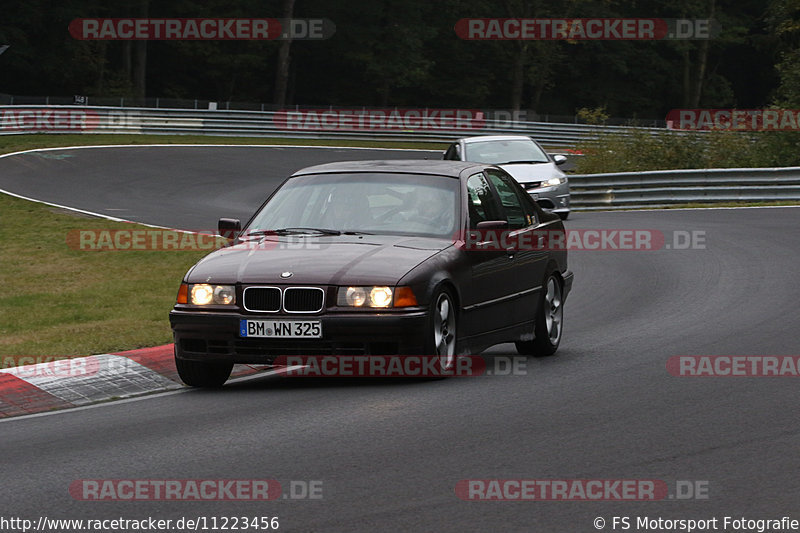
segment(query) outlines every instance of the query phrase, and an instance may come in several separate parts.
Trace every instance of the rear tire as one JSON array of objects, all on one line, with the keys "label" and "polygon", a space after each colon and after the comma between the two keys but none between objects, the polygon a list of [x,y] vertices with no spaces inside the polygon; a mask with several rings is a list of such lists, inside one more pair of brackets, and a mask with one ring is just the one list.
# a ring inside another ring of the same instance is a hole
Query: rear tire
[{"label": "rear tire", "polygon": [[522,355],[531,355],[535,357],[542,357],[554,355],[559,346],[562,334],[563,322],[563,288],[560,280],[555,271],[551,271],[546,277],[540,293],[540,303],[535,319],[535,339],[531,341],[519,341],[515,343],[518,353]]},{"label": "rear tire", "polygon": [[178,374],[182,381],[189,386],[205,388],[219,388],[226,382],[230,375],[233,367],[233,363],[206,362],[181,359],[176,357],[175,362]]}]

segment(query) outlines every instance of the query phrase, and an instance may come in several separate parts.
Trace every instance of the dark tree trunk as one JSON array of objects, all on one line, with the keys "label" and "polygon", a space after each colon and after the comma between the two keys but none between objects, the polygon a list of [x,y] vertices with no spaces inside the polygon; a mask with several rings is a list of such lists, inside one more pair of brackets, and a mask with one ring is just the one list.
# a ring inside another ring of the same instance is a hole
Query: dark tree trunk
[{"label": "dark tree trunk", "polygon": [[517,49],[517,53],[514,59],[511,100],[511,107],[513,111],[519,111],[521,107],[523,93],[524,79],[524,71],[526,62],[527,48],[527,43],[520,41]]},{"label": "dark tree trunk", "polygon": [[99,59],[98,61],[97,80],[95,87],[96,94],[102,95],[105,89],[105,77],[107,60],[107,41],[101,41],[97,42],[96,55]]},{"label": "dark tree trunk", "polygon": [[[292,39],[288,39],[281,42],[278,52],[278,58],[276,70],[274,94],[274,103],[278,108],[286,106],[287,89],[289,80],[290,64],[291,61],[290,54]],[[295,0],[284,0],[283,11],[283,19],[292,19]]]},{"label": "dark tree trunk", "polygon": [[683,74],[682,78],[683,106],[685,108],[689,108],[691,100],[691,81],[690,76],[691,68],[690,70],[691,63],[688,45],[682,52],[683,64]]},{"label": "dark tree trunk", "polygon": [[379,105],[382,107],[387,107],[389,103],[389,99],[391,90],[391,84],[388,79],[384,79],[381,84],[380,90],[379,92],[380,96],[380,100]]},{"label": "dark tree trunk", "polygon": [[122,42],[122,68],[125,78],[130,85],[132,81],[132,41],[127,40]]},{"label": "dark tree trunk", "polygon": [[[135,97],[143,99],[146,97],[146,82],[147,60],[147,40],[135,41],[134,49],[135,48],[134,79],[134,93]],[[145,18],[148,16],[149,0],[140,0],[139,6],[140,10],[139,16]]]},{"label": "dark tree trunk", "polygon": [[[524,41],[516,41],[516,47],[512,65],[511,107],[515,111],[519,111],[521,107],[525,81],[525,70],[528,48],[528,43]],[[530,18],[533,6],[531,0],[522,0],[521,5],[511,0],[505,0],[504,5],[507,15],[511,17],[517,17]]]},{"label": "dark tree trunk", "polygon": [[[706,74],[708,59],[710,39],[706,39],[701,44],[700,49],[696,73],[695,83],[692,91],[691,98],[690,107],[695,109],[699,107]],[[709,19],[713,19],[715,12],[715,0],[710,0]]]}]

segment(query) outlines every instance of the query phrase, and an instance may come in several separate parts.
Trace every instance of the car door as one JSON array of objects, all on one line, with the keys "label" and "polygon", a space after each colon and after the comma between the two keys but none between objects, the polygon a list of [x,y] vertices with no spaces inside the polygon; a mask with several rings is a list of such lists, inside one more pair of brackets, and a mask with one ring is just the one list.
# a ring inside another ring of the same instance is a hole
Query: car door
[{"label": "car door", "polygon": [[507,256],[511,263],[510,269],[511,277],[508,281],[510,290],[516,297],[508,300],[503,312],[509,313],[519,322],[532,319],[538,306],[539,298],[538,292],[544,277],[548,254],[543,248],[543,241],[537,233],[538,223],[538,216],[534,208],[530,205],[531,201],[513,177],[499,168],[487,168],[485,174],[495,190],[508,225],[508,239],[509,243]]},{"label": "car door", "polygon": [[479,334],[503,328],[509,324],[509,317],[504,314],[508,299],[514,296],[515,284],[512,280],[514,264],[506,249],[499,246],[499,241],[492,237],[504,230],[489,233],[477,229],[478,223],[483,222],[505,220],[505,216],[501,208],[496,193],[483,173],[475,173],[467,179],[467,220],[466,255],[472,280],[463,288],[463,318],[465,330]]}]

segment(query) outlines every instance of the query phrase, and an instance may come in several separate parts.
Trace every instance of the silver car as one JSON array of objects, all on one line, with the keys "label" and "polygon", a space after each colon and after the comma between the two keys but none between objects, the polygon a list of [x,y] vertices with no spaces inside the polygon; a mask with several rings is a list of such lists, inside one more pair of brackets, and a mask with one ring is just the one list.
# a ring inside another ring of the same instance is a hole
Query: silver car
[{"label": "silver car", "polygon": [[568,178],[557,166],[566,162],[566,157],[562,155],[549,156],[539,144],[529,137],[522,135],[505,135],[503,136],[477,136],[458,139],[443,153],[443,159],[499,165],[520,183],[531,196],[542,207],[557,213],[563,221],[568,218],[570,211],[570,199]]}]

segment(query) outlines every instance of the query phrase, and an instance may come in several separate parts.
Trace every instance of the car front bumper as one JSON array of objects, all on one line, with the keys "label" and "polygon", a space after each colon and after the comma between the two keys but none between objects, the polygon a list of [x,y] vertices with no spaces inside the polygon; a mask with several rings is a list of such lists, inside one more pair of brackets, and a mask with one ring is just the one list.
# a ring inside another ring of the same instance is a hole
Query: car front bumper
[{"label": "car front bumper", "polygon": [[[397,312],[359,312],[315,315],[273,315],[269,316],[247,314],[181,310],[175,309],[170,312],[170,321],[174,336],[176,358],[200,361],[221,361],[237,363],[268,364],[274,362],[277,357],[289,355],[404,355],[424,353],[426,325],[427,316],[424,310]],[[258,337],[241,337],[239,331],[241,319],[260,320],[321,320],[322,338],[279,339]]]},{"label": "car front bumper", "polygon": [[558,213],[560,212],[565,213],[570,213],[570,195],[568,182],[566,182],[554,187],[545,187],[530,189],[526,189],[527,193],[543,207],[549,210]]}]

